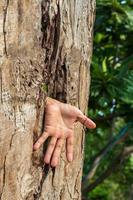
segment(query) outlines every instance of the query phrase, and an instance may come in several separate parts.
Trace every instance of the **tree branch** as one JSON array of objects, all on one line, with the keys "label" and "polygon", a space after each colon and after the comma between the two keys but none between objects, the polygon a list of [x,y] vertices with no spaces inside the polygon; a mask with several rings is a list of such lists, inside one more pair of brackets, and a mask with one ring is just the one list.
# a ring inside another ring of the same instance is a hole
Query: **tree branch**
[{"label": "tree branch", "polygon": [[133,151],[133,146],[129,146],[131,147],[125,147],[123,151],[117,156],[109,166],[105,172],[91,184],[82,190],[82,193],[85,194],[91,191],[100,184],[114,172],[122,163],[126,157],[130,155]]},{"label": "tree branch", "polygon": [[112,113],[106,116],[101,116],[94,118],[91,119],[95,121],[95,122],[99,122],[103,121],[112,120],[114,118],[118,117],[122,117],[126,116],[130,113],[131,115],[131,112],[126,112],[122,113]]},{"label": "tree branch", "polygon": [[123,131],[123,128],[117,136],[117,138],[115,137],[109,141],[105,147],[101,150],[95,158],[89,171],[88,175],[84,177],[82,184],[82,188],[84,191],[84,187],[85,189],[87,184],[88,185],[89,180],[91,180],[93,176],[94,176],[99,165],[104,156],[117,144],[122,141],[125,140],[128,135],[127,128],[126,126]]}]

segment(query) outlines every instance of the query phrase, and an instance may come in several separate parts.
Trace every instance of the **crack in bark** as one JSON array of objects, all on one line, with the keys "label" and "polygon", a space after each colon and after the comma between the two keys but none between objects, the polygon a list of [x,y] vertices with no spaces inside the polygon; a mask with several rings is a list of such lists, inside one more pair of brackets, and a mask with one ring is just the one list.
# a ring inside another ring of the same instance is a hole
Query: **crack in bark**
[{"label": "crack in bark", "polygon": [[77,186],[78,178],[82,169],[82,167],[80,167],[76,177],[74,188],[74,189],[77,193],[78,194],[78,198],[79,200],[80,193],[76,187]]},{"label": "crack in bark", "polygon": [[85,143],[84,145],[85,137],[86,127],[83,126],[82,130],[81,143],[81,151],[82,157],[84,157],[84,153]]},{"label": "crack in bark", "polygon": [[79,70],[78,83],[78,108],[81,109],[80,106],[80,83],[81,83],[80,79],[81,71],[82,61],[81,61],[79,66]]},{"label": "crack in bark", "polygon": [[69,190],[69,186],[67,181],[66,179],[66,183],[69,195],[72,200],[73,198],[71,192]]},{"label": "crack in bark", "polygon": [[12,134],[10,142],[10,147],[9,151],[10,151],[13,143],[13,139],[16,134],[17,134],[15,129],[13,136]]},{"label": "crack in bark", "polygon": [[4,10],[3,24],[3,28],[4,42],[4,53],[7,57],[8,56],[7,49],[7,40],[6,36],[7,32],[6,31],[6,27],[4,26],[6,26],[7,12],[9,4],[9,0],[7,0],[6,3]]},{"label": "crack in bark", "polygon": [[40,183],[38,187],[38,191],[37,192],[33,194],[34,198],[34,200],[39,200],[40,198],[41,197],[43,184],[46,178],[50,172],[50,167],[51,166],[47,165],[44,164],[42,168],[42,179],[41,177]]},{"label": "crack in bark", "polygon": [[0,98],[1,104],[3,104],[3,100],[2,95],[3,91],[2,84],[2,69],[0,67],[0,94],[1,94]]},{"label": "crack in bark", "polygon": [[62,195],[64,191],[64,186],[60,191],[59,196],[60,200],[62,200]]},{"label": "crack in bark", "polygon": [[50,17],[50,1],[45,1],[43,0],[42,3],[42,34],[43,32],[42,41],[42,48],[45,48],[46,50],[45,63],[45,67],[48,71],[49,77],[48,83],[47,83],[49,87],[48,86],[49,92],[49,96],[56,98],[57,98],[57,93],[59,92],[55,90],[57,89],[55,85],[59,80],[57,80],[57,78],[56,71],[60,71],[56,69],[58,68],[57,67],[61,68],[61,55],[62,47],[63,46],[59,47],[60,39],[60,26],[61,22],[60,9],[59,3],[57,3],[57,10],[51,18]]},{"label": "crack in bark", "polygon": [[52,178],[52,185],[54,188],[54,182],[55,172],[55,168],[52,168],[52,173],[53,171]]},{"label": "crack in bark", "polygon": [[[75,181],[74,187],[74,191],[76,191],[78,195],[78,199],[77,197],[73,197],[72,194],[69,189],[69,185],[67,180],[67,178],[65,182],[67,187],[68,193],[71,199],[76,200],[78,200],[80,196],[80,193],[76,187],[78,180],[78,178],[82,169],[82,166],[81,166],[78,171],[77,174]],[[61,200],[61,196],[62,194],[60,191],[60,200]]]},{"label": "crack in bark", "polygon": [[[0,199],[2,199],[2,195],[4,190],[5,185],[6,181],[5,183],[6,171],[6,161],[8,154],[9,153],[7,153],[4,160],[3,171],[4,171],[3,174],[3,184],[2,191],[0,197]],[[10,152],[13,141],[13,139],[16,134],[16,130],[15,129],[13,136],[12,134],[10,142],[8,152]]]},{"label": "crack in bark", "polygon": [[0,199],[2,200],[2,196],[4,189],[5,185],[5,181],[6,171],[6,166],[5,162],[6,164],[6,159],[7,155],[6,155],[4,160],[3,171],[3,183],[2,190],[0,191],[2,191],[0,195]]},{"label": "crack in bark", "polygon": [[67,72],[66,59],[65,55],[64,58],[65,59],[61,60],[61,54],[63,45],[63,43],[59,49],[58,58],[58,59],[55,72],[54,83],[53,92],[54,90],[54,97],[59,100],[66,103],[67,101],[67,77],[68,79]]},{"label": "crack in bark", "polygon": [[[77,197],[73,197],[69,189],[69,186],[67,180],[66,183],[69,195],[72,200],[77,200],[79,199],[79,195],[78,195],[78,199],[77,198]],[[77,193],[79,194],[79,192]],[[75,183],[75,185],[76,185],[76,184]]]},{"label": "crack in bark", "polygon": [[[2,195],[4,190],[5,184],[6,170],[6,161],[7,157],[11,150],[12,145],[14,136],[17,134],[16,131],[16,129],[14,129],[14,132],[11,136],[11,137],[8,149],[7,153],[4,160],[3,169],[4,173],[3,171],[3,184],[2,191],[0,197],[0,199],[2,199]],[[14,118],[15,128],[16,126],[16,119],[15,106],[14,108]]]}]

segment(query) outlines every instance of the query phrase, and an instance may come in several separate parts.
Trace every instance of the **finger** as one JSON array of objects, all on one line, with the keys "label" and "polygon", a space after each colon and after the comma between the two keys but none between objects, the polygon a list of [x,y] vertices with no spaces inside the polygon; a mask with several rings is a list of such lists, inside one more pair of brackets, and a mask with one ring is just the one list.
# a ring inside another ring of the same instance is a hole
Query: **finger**
[{"label": "finger", "polygon": [[69,162],[72,162],[73,158],[73,136],[70,137],[69,138],[68,136],[66,146],[67,150],[66,154],[67,152],[67,158]]},{"label": "finger", "polygon": [[50,141],[45,155],[44,160],[45,163],[48,164],[50,163],[50,160],[55,147],[57,140],[57,138],[53,137],[52,137]]},{"label": "finger", "polygon": [[78,121],[88,128],[92,129],[96,128],[96,124],[89,118],[84,115],[85,114],[80,114],[77,119]]},{"label": "finger", "polygon": [[63,139],[61,138],[62,139],[58,139],[57,144],[56,142],[55,150],[54,150],[51,162],[51,166],[54,167],[56,167],[58,163],[59,157],[61,153],[61,151],[63,144]]},{"label": "finger", "polygon": [[45,142],[49,135],[47,132],[44,132],[34,145],[33,148],[35,150],[39,149],[41,145]]}]

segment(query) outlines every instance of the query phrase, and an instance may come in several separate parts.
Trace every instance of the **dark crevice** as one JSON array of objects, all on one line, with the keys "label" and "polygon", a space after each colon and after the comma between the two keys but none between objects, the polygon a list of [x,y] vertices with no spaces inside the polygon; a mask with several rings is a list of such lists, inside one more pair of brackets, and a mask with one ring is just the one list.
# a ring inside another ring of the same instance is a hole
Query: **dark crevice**
[{"label": "dark crevice", "polygon": [[54,30],[55,28],[54,35],[54,39],[53,37],[54,41],[53,46],[53,51],[51,57],[51,61],[54,61],[56,58],[58,50],[60,37],[60,24],[61,22],[60,9],[59,5],[57,5],[58,10],[56,15],[55,16],[54,21],[55,19],[55,25]]},{"label": "dark crevice", "polygon": [[5,156],[3,168],[3,184],[0,196],[0,200],[2,199],[3,190],[4,190],[5,183],[6,169],[6,156]]},{"label": "dark crevice", "polygon": [[54,188],[54,182],[55,172],[55,168],[53,166],[52,171],[53,175],[52,176],[52,185]]},{"label": "dark crevice", "polygon": [[56,11],[54,15],[50,20],[49,12],[50,6],[50,2],[48,1],[43,1],[42,4],[42,42],[42,46],[45,50],[45,61],[44,59],[45,67],[45,71],[47,68],[48,79],[46,80],[45,78],[44,82],[48,85],[49,91],[49,95],[54,98],[56,98],[55,89],[54,91],[55,85],[57,67],[60,65],[61,65],[61,56],[62,47],[59,46],[60,36],[60,28],[61,20],[60,11],[60,7],[58,3],[57,6],[57,13]]},{"label": "dark crevice", "polygon": [[80,81],[81,76],[80,78],[81,73],[82,63],[82,61],[79,66],[79,71],[78,75],[79,73],[78,80],[78,108],[81,109],[80,106],[80,93],[81,95],[80,89],[81,79]]},{"label": "dark crevice", "polygon": [[67,72],[66,59],[64,58],[63,62],[61,59],[61,55],[62,49],[61,47],[57,63],[56,72],[55,70],[54,86],[53,91],[54,91],[53,95],[54,93],[54,98],[58,99],[58,100],[66,103],[67,97]]},{"label": "dark crevice", "polygon": [[0,91],[1,95],[0,98],[1,104],[3,104],[3,100],[2,95],[3,92],[2,83],[3,85],[2,80],[2,69],[0,67]]},{"label": "dark crevice", "polygon": [[4,11],[3,24],[3,28],[4,42],[4,53],[7,57],[8,56],[7,49],[7,40],[6,33],[7,35],[6,29],[6,25],[7,13],[9,4],[9,0],[6,1],[6,7],[5,5]]}]

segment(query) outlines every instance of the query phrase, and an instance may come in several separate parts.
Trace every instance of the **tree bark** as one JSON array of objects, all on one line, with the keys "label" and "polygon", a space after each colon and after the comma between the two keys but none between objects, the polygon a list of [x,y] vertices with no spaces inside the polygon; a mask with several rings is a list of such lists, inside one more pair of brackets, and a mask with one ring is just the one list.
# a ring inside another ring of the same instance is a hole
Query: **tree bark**
[{"label": "tree bark", "polygon": [[[89,69],[92,50],[92,33],[94,20],[95,4],[95,0],[75,0],[70,1],[34,0],[2,0],[0,3],[0,98],[0,199],[3,200],[56,200],[81,199],[81,183],[83,160],[84,132],[82,125],[77,125],[75,129],[75,137],[74,160],[71,164],[67,162],[65,154],[65,145],[62,151],[60,164],[56,169],[43,165],[43,159],[44,147],[38,152],[32,152],[33,143],[42,132],[43,128],[44,116],[45,96],[48,95],[57,99],[77,106],[84,112],[86,112],[88,97],[90,80]],[[48,90],[47,94],[43,92],[43,88],[47,86]]]}]

